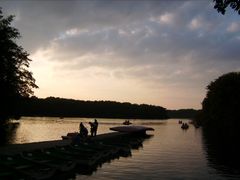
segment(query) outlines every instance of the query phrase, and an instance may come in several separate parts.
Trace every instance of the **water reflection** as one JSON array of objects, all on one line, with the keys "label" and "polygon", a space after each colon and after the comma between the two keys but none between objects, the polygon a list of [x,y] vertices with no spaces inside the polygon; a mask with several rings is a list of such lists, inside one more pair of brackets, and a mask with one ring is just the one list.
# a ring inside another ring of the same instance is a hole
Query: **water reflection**
[{"label": "water reflection", "polygon": [[[144,125],[152,127],[156,130],[150,133],[154,134],[154,138],[148,138],[143,140],[143,150],[140,144],[137,149],[131,149],[132,158],[126,157],[117,158],[108,161],[87,173],[86,177],[80,172],[76,171],[69,176],[75,179],[113,179],[137,179],[141,174],[141,179],[166,179],[239,179],[240,175],[238,165],[240,161],[239,154],[235,148],[229,148],[229,146],[220,146],[211,139],[206,137],[206,134],[202,134],[202,128],[195,129],[191,124],[187,131],[183,131],[180,124],[178,124],[178,120],[137,120],[130,120],[135,125]],[[28,117],[23,117],[20,123],[22,124],[11,133],[7,133],[1,129],[1,133],[5,132],[5,139],[1,134],[1,143],[4,142],[13,143],[22,143],[61,139],[61,135],[65,135],[69,132],[73,132],[78,131],[79,123],[83,122],[88,129],[90,128],[88,122],[94,120],[87,118],[66,118],[62,119],[58,118]],[[98,119],[99,125],[98,134],[109,133],[109,127],[121,125],[125,119]],[[188,120],[183,120],[183,122],[188,122]],[[238,141],[234,144],[238,145]]]},{"label": "water reflection", "polygon": [[223,177],[227,177],[233,179],[239,179],[240,177],[240,168],[239,164],[240,160],[240,152],[238,147],[238,142],[227,142],[221,141],[221,139],[219,136],[218,138],[204,131],[203,130],[203,135],[204,149],[205,149],[208,162],[208,166],[215,169],[216,170],[218,174],[222,175]]}]

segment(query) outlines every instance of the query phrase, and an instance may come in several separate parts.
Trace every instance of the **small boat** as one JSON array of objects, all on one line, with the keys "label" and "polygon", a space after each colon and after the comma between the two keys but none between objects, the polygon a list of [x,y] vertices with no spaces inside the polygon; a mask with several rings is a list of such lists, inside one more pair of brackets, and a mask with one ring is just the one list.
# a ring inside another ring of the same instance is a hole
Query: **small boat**
[{"label": "small boat", "polygon": [[125,120],[123,123],[124,125],[128,125],[132,124],[129,120]]},{"label": "small boat", "polygon": [[181,127],[181,128],[185,130],[189,128],[189,125],[187,123],[183,123]]},{"label": "small boat", "polygon": [[65,140],[69,140],[70,138],[70,140],[76,137],[79,133],[77,132],[73,132],[71,133],[67,133],[67,135],[66,136],[62,136],[62,139]]},{"label": "small boat", "polygon": [[55,173],[56,172],[56,168],[54,168],[37,163],[23,158],[18,154],[19,155],[14,155],[2,156],[0,159],[0,165],[8,167],[21,174],[25,176],[27,180],[28,179],[48,179],[52,177]]},{"label": "small boat", "polygon": [[63,172],[69,171],[75,168],[76,164],[77,163],[72,160],[70,160],[58,159],[50,156],[40,150],[36,150],[36,151],[29,152],[25,152],[21,153],[21,156],[25,159],[47,166],[55,168]]},{"label": "small boat", "polygon": [[86,152],[80,151],[73,151],[65,150],[65,149],[61,147],[62,148],[52,148],[44,149],[43,152],[50,156],[60,159],[70,160],[74,160],[77,164],[77,165],[85,167],[90,167],[95,165],[97,161],[101,158],[98,154],[94,154]]},{"label": "small boat", "polygon": [[97,152],[99,156],[100,156],[103,161],[106,159],[110,158],[117,152],[113,150],[115,149],[106,148],[102,146],[96,145],[98,144],[90,145],[76,144],[72,146],[69,146],[68,148],[80,151],[85,151],[94,152],[92,153]]},{"label": "small boat", "polygon": [[0,179],[21,179],[23,180],[27,178],[24,174],[22,174],[13,168],[8,167],[0,164]]}]

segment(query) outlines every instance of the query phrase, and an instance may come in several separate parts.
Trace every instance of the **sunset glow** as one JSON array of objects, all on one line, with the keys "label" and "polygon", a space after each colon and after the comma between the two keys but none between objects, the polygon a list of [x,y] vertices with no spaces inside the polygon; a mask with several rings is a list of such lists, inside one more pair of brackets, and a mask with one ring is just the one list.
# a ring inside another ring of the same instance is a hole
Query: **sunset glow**
[{"label": "sunset glow", "polygon": [[200,109],[202,101],[206,94],[206,86],[212,81],[224,73],[240,70],[240,34],[240,23],[238,14],[230,10],[223,16],[216,11],[208,0],[190,1],[140,1],[136,2],[128,0],[120,1],[60,1],[8,1],[0,0],[3,13],[16,15],[14,26],[19,29],[22,37],[19,43],[29,52],[32,60],[30,68],[39,88],[34,92],[37,97],[46,97],[51,96],[87,100],[109,100],[123,102],[140,103],[159,105],[169,109],[192,108]]}]

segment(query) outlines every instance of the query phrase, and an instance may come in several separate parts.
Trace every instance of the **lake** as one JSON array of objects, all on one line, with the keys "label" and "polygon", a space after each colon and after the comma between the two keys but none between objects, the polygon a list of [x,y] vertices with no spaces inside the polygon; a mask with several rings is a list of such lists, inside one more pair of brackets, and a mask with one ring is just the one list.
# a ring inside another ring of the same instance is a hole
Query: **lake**
[{"label": "lake", "polygon": [[[108,163],[105,163],[90,175],[84,175],[76,174],[73,179],[125,179],[208,179],[240,179],[240,175],[239,168],[227,165],[215,158],[212,150],[203,137],[201,128],[196,129],[191,124],[189,130],[182,130],[176,119],[170,119],[168,120],[129,120],[135,125],[141,125],[153,127],[156,130],[148,133],[154,135],[150,138],[145,140],[142,147],[136,150],[132,150],[132,156],[130,157],[115,159]],[[1,145],[15,143],[23,143],[61,139],[61,135],[65,135],[69,132],[73,132],[78,131],[79,123],[83,122],[89,130],[88,122],[94,120],[87,118],[66,118],[62,119],[58,118],[40,117],[23,117],[19,123],[15,122],[9,127],[5,128],[5,134],[1,128]],[[98,134],[110,132],[109,128],[115,126],[121,125],[124,120],[122,119],[98,119],[99,125]],[[188,122],[190,120],[181,120],[184,122]]]}]

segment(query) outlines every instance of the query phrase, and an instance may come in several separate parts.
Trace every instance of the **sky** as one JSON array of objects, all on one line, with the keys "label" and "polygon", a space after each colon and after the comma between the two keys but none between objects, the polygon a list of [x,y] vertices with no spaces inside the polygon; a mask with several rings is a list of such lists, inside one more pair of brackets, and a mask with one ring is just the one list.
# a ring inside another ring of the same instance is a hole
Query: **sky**
[{"label": "sky", "polygon": [[225,16],[215,11],[213,1],[205,0],[98,0],[45,0],[41,1],[31,0],[0,0],[0,6],[5,15],[16,15],[12,25],[18,29],[22,37],[18,42],[30,55],[31,63],[29,69],[33,74],[39,89],[35,89],[35,95],[40,98],[51,96],[84,100],[107,100],[130,103],[159,105],[169,109],[193,108],[200,109],[202,101],[206,94],[206,88],[209,83],[225,73],[236,71],[240,71],[240,15],[228,8]]}]

